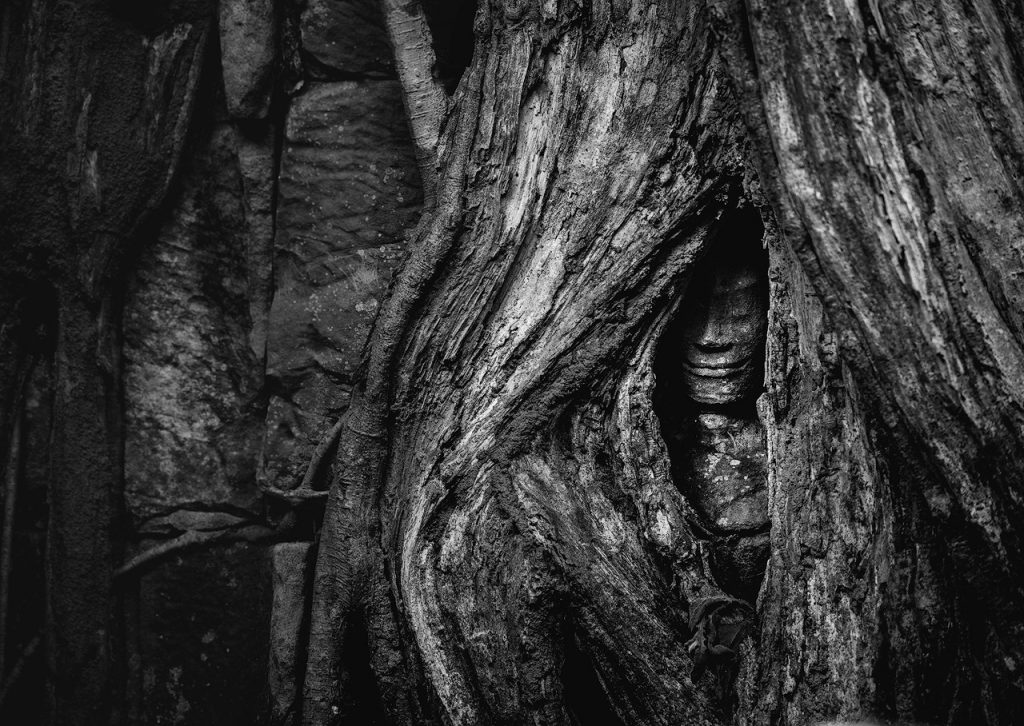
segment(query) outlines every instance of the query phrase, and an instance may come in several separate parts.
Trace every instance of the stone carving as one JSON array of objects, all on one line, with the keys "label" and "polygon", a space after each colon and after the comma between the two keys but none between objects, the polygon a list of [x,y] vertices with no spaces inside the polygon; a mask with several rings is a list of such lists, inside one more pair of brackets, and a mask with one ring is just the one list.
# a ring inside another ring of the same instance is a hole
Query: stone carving
[{"label": "stone carving", "polygon": [[730,593],[749,600],[756,598],[767,555],[768,514],[765,435],[754,405],[763,385],[765,340],[767,324],[767,280],[765,255],[760,246],[760,234],[749,240],[736,229],[737,240],[722,234],[711,253],[696,266],[683,305],[679,349],[685,408],[679,434],[677,477],[693,506],[703,517],[710,536],[712,567],[720,585]]},{"label": "stone carving", "polygon": [[763,380],[764,345],[767,322],[767,284],[761,256],[754,251],[740,249],[735,245],[723,245],[697,264],[684,302],[683,349],[683,372],[690,399],[705,406],[719,406],[735,404],[756,397]]}]

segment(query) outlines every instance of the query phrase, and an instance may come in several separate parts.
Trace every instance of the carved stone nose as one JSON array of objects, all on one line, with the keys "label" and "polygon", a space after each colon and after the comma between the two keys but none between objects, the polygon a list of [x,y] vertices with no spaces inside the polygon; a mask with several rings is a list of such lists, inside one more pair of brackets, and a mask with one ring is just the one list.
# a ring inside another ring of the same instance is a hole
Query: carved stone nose
[{"label": "carved stone nose", "polygon": [[704,353],[722,353],[732,347],[734,340],[727,327],[719,317],[711,314],[698,329],[693,341],[697,349]]},{"label": "carved stone nose", "polygon": [[711,353],[724,352],[732,347],[732,342],[727,340],[718,339],[711,337],[706,337],[696,341],[695,345],[701,352]]}]

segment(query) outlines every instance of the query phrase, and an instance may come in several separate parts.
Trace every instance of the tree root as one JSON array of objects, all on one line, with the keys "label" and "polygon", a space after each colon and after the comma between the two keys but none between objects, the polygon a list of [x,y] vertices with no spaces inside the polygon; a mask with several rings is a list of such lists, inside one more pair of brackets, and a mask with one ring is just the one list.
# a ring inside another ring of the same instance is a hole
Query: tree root
[{"label": "tree root", "polygon": [[115,571],[114,578],[121,578],[170,555],[187,550],[209,546],[223,542],[268,542],[281,534],[280,530],[260,525],[250,525],[210,531],[190,530],[170,540],[161,543],[136,555]]},{"label": "tree root", "polygon": [[[300,491],[310,495],[315,493],[326,496],[326,490],[322,492],[314,492],[313,484],[327,459],[330,453],[336,451],[338,440],[344,424],[344,416],[331,429],[328,434],[317,446],[307,468],[302,481],[296,492]],[[304,498],[311,499],[320,497],[306,496]]]}]

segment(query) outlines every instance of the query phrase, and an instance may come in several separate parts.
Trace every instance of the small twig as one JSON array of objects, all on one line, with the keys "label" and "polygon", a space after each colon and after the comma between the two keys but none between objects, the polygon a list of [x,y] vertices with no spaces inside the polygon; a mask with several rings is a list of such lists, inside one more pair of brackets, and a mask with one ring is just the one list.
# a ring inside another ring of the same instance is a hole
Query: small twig
[{"label": "small twig", "polygon": [[18,660],[5,680],[0,688],[0,710],[1,710],[11,689],[14,685],[30,659],[39,647],[41,640],[40,636],[36,634],[28,643],[23,650]]},{"label": "small twig", "polygon": [[448,97],[441,83],[434,75],[436,60],[430,31],[421,4],[416,0],[381,0],[389,38],[392,45],[396,67],[403,90],[404,101],[422,178],[425,207],[430,210],[436,199],[436,153],[442,122],[449,106]]},{"label": "small twig", "polygon": [[268,540],[278,534],[278,530],[260,525],[248,525],[239,527],[210,531],[190,530],[170,540],[161,543],[136,555],[115,571],[114,578],[119,578],[167,556],[184,550],[208,546],[221,542],[233,542],[237,541],[260,542]]},{"label": "small twig", "polygon": [[346,417],[343,416],[332,428],[324,439],[318,444],[308,465],[301,484],[296,491],[304,491],[313,492],[313,483],[325,460],[331,452],[335,450]]}]

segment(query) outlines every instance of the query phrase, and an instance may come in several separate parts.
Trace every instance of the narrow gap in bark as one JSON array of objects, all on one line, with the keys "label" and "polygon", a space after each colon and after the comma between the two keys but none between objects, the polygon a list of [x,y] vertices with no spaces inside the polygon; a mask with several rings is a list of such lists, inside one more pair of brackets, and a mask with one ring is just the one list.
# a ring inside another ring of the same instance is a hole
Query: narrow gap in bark
[{"label": "narrow gap in bark", "polygon": [[654,365],[657,383],[654,404],[669,453],[673,479],[698,516],[698,532],[708,549],[714,578],[727,593],[753,603],[759,588],[767,555],[768,524],[765,434],[754,404],[763,390],[768,299],[767,254],[762,245],[764,227],[756,207],[739,207],[725,215],[705,254],[695,265],[682,305],[660,341]]},{"label": "narrow gap in bark", "polygon": [[609,700],[592,660],[582,650],[575,635],[570,634],[565,639],[564,661],[562,671],[565,704],[572,723],[576,726],[587,726],[599,724],[607,726],[624,726],[624,722],[620,718]]},{"label": "narrow gap in bark", "polygon": [[347,622],[344,641],[345,645],[341,659],[341,672],[345,674],[346,686],[342,691],[344,698],[340,705],[338,720],[343,723],[358,723],[370,726],[388,723],[377,682],[370,665],[371,657],[366,624],[363,617],[354,617]]},{"label": "narrow gap in bark", "polygon": [[449,95],[453,94],[464,72],[471,62],[474,48],[473,24],[478,0],[422,0],[422,5],[432,37],[432,43],[436,58],[435,76],[440,80]]},{"label": "narrow gap in bark", "polygon": [[891,661],[892,655],[890,644],[891,640],[887,618],[879,618],[879,638],[880,646],[877,659],[874,665],[872,676],[877,689],[874,699],[877,716],[889,718],[895,718],[897,714],[896,697],[894,685],[898,680]]}]

